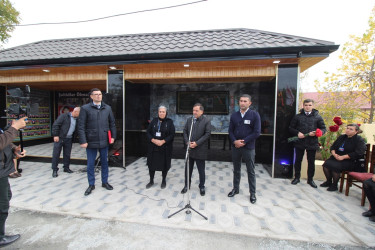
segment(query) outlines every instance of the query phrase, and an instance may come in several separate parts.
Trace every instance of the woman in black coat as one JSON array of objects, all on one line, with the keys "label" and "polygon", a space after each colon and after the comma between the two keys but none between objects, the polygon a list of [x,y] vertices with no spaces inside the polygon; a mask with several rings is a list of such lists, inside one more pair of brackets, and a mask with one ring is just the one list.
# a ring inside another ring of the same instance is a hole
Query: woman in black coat
[{"label": "woman in black coat", "polygon": [[353,171],[360,172],[364,170],[359,169],[359,164],[357,164],[357,160],[363,156],[365,152],[366,148],[364,139],[360,136],[358,134],[362,132],[357,124],[348,124],[344,135],[339,136],[333,144],[330,149],[332,154],[330,158],[324,162],[323,166],[323,170],[327,180],[319,186],[324,187],[328,187],[327,191],[334,191],[338,190],[337,185],[342,171]]},{"label": "woman in black coat", "polygon": [[162,175],[163,179],[161,184],[161,188],[164,189],[166,186],[166,177],[169,170],[171,166],[171,161],[173,146],[173,142],[175,134],[175,128],[172,120],[167,117],[167,108],[164,106],[160,106],[158,109],[158,117],[153,119],[149,125],[147,130],[148,146],[147,164],[149,169],[150,178],[150,182],[146,186],[147,189],[151,187],[154,183],[154,179],[155,171],[162,171]]}]

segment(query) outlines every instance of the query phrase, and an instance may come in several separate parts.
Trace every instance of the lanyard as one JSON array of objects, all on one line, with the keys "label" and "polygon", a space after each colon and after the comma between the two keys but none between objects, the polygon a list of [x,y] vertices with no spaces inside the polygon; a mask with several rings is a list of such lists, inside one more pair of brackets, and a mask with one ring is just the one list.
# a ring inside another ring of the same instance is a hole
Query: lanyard
[{"label": "lanyard", "polygon": [[159,119],[158,122],[158,132],[160,132],[161,123]]}]

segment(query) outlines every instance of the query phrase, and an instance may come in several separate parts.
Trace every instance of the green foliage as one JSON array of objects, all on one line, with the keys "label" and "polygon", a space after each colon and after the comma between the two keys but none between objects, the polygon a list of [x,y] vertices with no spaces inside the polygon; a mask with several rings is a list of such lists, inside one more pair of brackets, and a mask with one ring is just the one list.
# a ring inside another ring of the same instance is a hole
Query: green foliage
[{"label": "green foliage", "polygon": [[[320,152],[323,160],[327,160],[331,155],[331,151],[330,148],[337,138],[344,133],[344,130],[346,126],[343,122],[341,126],[340,124],[338,131],[334,132],[331,131],[330,126],[327,126],[327,132],[322,136],[318,138],[319,142],[319,143],[321,146],[321,150]],[[367,139],[365,135],[363,134],[359,134],[364,140],[367,144]],[[328,124],[330,123],[326,123],[324,124]]]},{"label": "green foliage", "polygon": [[[348,120],[370,123],[374,122],[375,98],[375,79],[374,75],[375,51],[375,7],[368,22],[369,26],[365,33],[361,36],[350,36],[350,40],[341,47],[341,54],[339,58],[341,59],[341,65],[336,73],[327,74],[323,82],[315,82],[316,88],[322,92],[327,92],[331,94],[331,98],[325,99],[325,107],[319,109],[332,113],[326,114],[326,117],[332,117],[333,112],[340,110],[342,117]],[[371,104],[370,112],[363,112],[358,108],[360,105],[357,100],[362,100],[367,103]],[[343,95],[344,91],[349,94]],[[355,115],[358,111],[358,117]]]},{"label": "green foliage", "polygon": [[321,146],[321,155],[323,160],[327,160],[331,155],[331,153],[330,148],[336,139],[343,133],[344,125],[341,125],[338,131],[336,132],[331,132],[328,128],[327,133],[320,137],[319,138],[319,142]]},{"label": "green foliage", "polygon": [[15,29],[14,25],[19,24],[20,19],[19,18],[19,12],[14,8],[9,0],[0,0],[0,44],[6,42],[10,37],[10,33]]}]

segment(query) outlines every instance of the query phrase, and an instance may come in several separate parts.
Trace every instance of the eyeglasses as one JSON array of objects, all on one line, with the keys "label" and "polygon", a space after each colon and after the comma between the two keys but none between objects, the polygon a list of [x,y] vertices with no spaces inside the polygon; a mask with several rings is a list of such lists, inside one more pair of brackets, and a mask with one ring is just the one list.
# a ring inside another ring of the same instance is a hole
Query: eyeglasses
[{"label": "eyeglasses", "polygon": [[102,96],[101,92],[100,94],[92,94],[90,95],[98,96]]}]

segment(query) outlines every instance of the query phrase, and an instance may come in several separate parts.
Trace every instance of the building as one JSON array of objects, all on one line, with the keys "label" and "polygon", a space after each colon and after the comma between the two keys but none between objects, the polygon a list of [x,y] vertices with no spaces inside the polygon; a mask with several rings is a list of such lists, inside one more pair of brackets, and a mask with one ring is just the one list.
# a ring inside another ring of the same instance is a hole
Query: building
[{"label": "building", "polygon": [[[48,138],[48,127],[59,112],[59,108],[68,103],[61,103],[62,99],[75,105],[87,101],[85,93],[93,87],[97,87],[108,92],[107,100],[112,106],[115,113],[119,135],[118,141],[127,154],[140,153],[145,148],[143,138],[148,120],[155,115],[157,106],[162,103],[169,107],[169,115],[174,121],[177,131],[181,131],[184,123],[191,114],[188,110],[197,99],[206,106],[206,113],[212,119],[213,135],[225,142],[230,114],[238,109],[238,99],[240,94],[247,93],[252,96],[253,106],[261,115],[262,123],[262,134],[257,143],[257,160],[272,165],[271,172],[273,177],[291,176],[292,172],[291,165],[293,157],[292,147],[286,143],[289,123],[297,109],[299,74],[327,57],[340,47],[331,42],[252,29],[225,29],[213,30],[141,34],[49,40],[32,43],[0,51],[0,95],[5,96],[8,89],[29,85],[34,91],[34,98],[39,104],[40,115],[35,116],[36,125],[41,126],[26,130],[26,139]],[[1,109],[15,100],[9,98],[2,98]],[[45,127],[43,134],[38,131]]]},{"label": "building", "polygon": [[[309,92],[301,93],[301,99],[313,99],[316,103],[315,107],[318,109],[323,110],[323,108],[327,106],[329,100],[335,100],[335,102],[328,105],[334,113],[329,112],[326,111],[323,115],[330,120],[335,116],[340,116],[345,120],[349,122],[364,123],[368,123],[371,107],[371,102],[365,98],[366,94],[365,92],[353,91],[339,91],[335,92]],[[346,108],[344,113],[341,107],[350,107],[352,112],[347,112]]]}]

